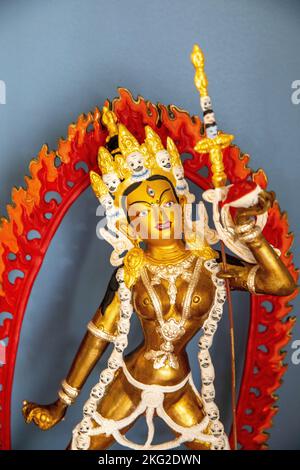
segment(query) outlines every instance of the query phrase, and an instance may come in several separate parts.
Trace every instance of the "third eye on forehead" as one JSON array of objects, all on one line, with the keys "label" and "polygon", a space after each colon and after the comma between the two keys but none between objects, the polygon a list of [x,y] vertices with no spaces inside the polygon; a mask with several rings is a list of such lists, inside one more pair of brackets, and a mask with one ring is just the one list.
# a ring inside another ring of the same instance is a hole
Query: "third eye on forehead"
[{"label": "third eye on forehead", "polygon": [[[181,205],[173,201],[172,200],[170,206],[165,207],[161,205],[165,203],[162,200],[161,204],[152,203],[154,204],[146,204],[138,202],[132,204],[127,210],[128,216],[133,217],[131,218],[138,217],[143,217],[151,214],[153,215],[164,214],[166,209],[171,210],[176,214],[181,210]],[[169,198],[165,201],[166,205],[170,200]]]}]

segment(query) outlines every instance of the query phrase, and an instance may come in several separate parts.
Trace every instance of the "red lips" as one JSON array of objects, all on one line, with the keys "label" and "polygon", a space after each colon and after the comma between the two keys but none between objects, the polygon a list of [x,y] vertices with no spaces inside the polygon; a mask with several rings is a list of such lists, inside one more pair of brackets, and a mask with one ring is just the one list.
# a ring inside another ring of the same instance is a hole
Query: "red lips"
[{"label": "red lips", "polygon": [[169,229],[171,226],[171,221],[165,221],[167,222],[157,224],[156,227],[157,229],[161,231],[165,229]]}]

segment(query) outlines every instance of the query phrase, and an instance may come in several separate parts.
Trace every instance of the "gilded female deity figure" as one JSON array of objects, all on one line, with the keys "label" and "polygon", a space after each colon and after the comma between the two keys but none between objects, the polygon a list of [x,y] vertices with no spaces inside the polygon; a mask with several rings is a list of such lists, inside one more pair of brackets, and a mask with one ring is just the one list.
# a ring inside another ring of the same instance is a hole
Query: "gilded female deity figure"
[{"label": "gilded female deity figure", "polygon": [[[274,248],[266,240],[261,232],[275,194],[264,191],[252,181],[226,186],[220,184],[204,194],[204,199],[213,203],[215,230],[208,228],[207,216],[203,203],[199,204],[199,221],[191,221],[191,208],[194,198],[185,179],[180,156],[174,142],[168,136],[166,149],[152,127],[145,126],[145,141],[141,145],[108,108],[102,110],[102,122],[107,126],[109,134],[105,147],[100,147],[98,160],[100,173],[91,172],[91,184],[96,195],[106,212],[106,225],[100,228],[100,233],[113,247],[111,262],[116,267],[100,306],[87,326],[87,330],[66,378],[62,383],[55,402],[46,406],[24,401],[23,412],[26,422],[33,422],[43,430],[53,427],[63,419],[69,406],[73,404],[89,375],[111,342],[114,347],[106,365],[83,408],[83,418],[73,431],[73,435],[68,450],[106,449],[116,441],[131,449],[171,449],[183,443],[191,449],[229,449],[229,444],[215,399],[214,372],[210,350],[226,298],[226,281],[230,288],[258,294],[267,294],[284,296],[292,293],[296,287],[293,279]],[[206,146],[220,165],[218,149],[223,148],[226,136],[217,132],[209,97],[203,89],[207,85],[197,74],[202,92],[201,101],[204,111],[207,139]],[[186,348],[193,336],[201,330],[198,356],[201,375],[201,393],[196,389],[191,374]],[[141,343],[133,352],[124,356],[130,324],[130,318],[134,311],[141,322],[144,337]],[[142,445],[128,440],[126,434],[140,415],[145,415],[148,431],[146,442]],[[155,416],[160,416],[174,433],[174,439],[160,444],[153,445]],[[219,252],[209,246],[219,238],[239,256],[227,256],[225,267]],[[201,61],[195,59],[195,67],[202,67]],[[215,171],[216,183],[220,182],[219,175]]]}]

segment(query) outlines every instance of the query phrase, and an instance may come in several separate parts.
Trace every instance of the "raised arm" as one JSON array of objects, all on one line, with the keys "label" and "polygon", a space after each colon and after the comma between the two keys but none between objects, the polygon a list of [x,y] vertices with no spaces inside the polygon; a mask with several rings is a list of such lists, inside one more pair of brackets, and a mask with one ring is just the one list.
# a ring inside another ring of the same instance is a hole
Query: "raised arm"
[{"label": "raised arm", "polygon": [[118,285],[114,272],[109,283],[106,293],[92,320],[88,323],[88,329],[74,358],[73,362],[65,380],[62,382],[62,386],[58,393],[58,399],[53,403],[46,405],[41,405],[31,402],[24,401],[22,410],[26,423],[33,421],[40,429],[47,430],[62,420],[66,412],[67,407],[73,403],[94,367],[100,358],[115,334],[119,317],[119,309],[120,303],[117,291]]},{"label": "raised arm", "polygon": [[266,294],[282,296],[289,295],[294,292],[297,287],[290,273],[275,251],[260,232],[253,222],[253,215],[258,215],[268,209],[273,202],[274,197],[274,193],[268,193],[264,191],[259,195],[259,204],[249,209],[240,209],[237,214],[236,219],[236,233],[239,238],[251,251],[257,263],[256,265],[249,264],[233,258],[229,257],[226,270],[223,268],[219,274],[219,277],[229,279],[231,289],[247,290],[253,293],[262,294]]}]

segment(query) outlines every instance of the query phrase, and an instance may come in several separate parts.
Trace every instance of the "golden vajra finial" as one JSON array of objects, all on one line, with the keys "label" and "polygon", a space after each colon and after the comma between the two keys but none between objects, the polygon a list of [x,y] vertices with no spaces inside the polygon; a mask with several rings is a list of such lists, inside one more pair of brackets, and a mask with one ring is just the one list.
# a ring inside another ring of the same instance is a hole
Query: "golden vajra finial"
[{"label": "golden vajra finial", "polygon": [[204,65],[205,61],[203,52],[197,44],[195,44],[193,48],[193,50],[190,57],[193,64],[195,68],[195,72],[194,81],[195,85],[199,92],[201,97],[207,96],[208,95],[207,91],[208,81],[206,75],[204,71]]},{"label": "golden vajra finial", "polygon": [[191,54],[191,60],[195,68],[195,75],[194,79],[195,85],[199,92],[200,96],[200,102],[203,113],[203,117],[206,133],[206,137],[197,143],[194,148],[199,153],[209,153],[212,172],[212,180],[215,188],[219,188],[225,185],[227,179],[223,163],[223,158],[222,149],[223,149],[230,145],[235,136],[218,131],[210,97],[207,90],[208,82],[204,69],[205,60],[203,52],[196,43]]}]

